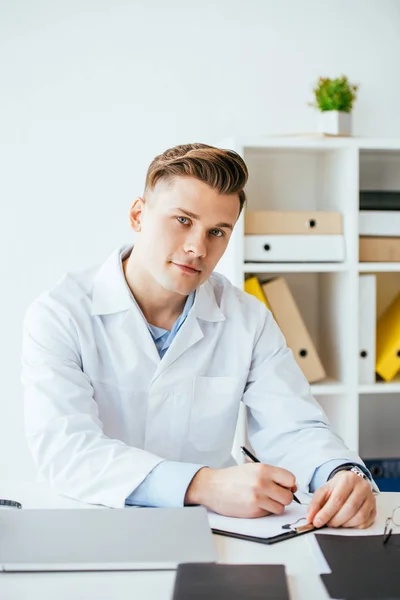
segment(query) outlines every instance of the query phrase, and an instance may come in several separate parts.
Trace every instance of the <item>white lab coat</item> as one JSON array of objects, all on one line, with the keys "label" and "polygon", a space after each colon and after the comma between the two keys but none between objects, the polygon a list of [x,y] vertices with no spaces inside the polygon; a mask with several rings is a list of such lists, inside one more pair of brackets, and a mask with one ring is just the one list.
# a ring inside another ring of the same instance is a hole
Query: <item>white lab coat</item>
[{"label": "white lab coat", "polygon": [[286,468],[295,474],[299,488],[306,491],[315,469],[327,460],[339,458],[345,461],[362,462],[329,427],[326,416],[311,395],[309,385],[297,364],[270,312],[255,298],[236,288],[224,277],[215,272],[197,291],[194,305],[165,356],[160,360],[154,341],[125,281],[121,264],[121,249],[117,249],[101,267],[68,274],[51,290],[41,295],[29,308],[24,323],[22,379],[25,387],[25,420],[28,442],[40,475],[45,477],[56,491],[82,501],[114,507],[123,507],[125,499],[163,459],[223,467],[234,463],[231,453],[240,400],[247,406],[249,439],[258,457],[264,462]]}]

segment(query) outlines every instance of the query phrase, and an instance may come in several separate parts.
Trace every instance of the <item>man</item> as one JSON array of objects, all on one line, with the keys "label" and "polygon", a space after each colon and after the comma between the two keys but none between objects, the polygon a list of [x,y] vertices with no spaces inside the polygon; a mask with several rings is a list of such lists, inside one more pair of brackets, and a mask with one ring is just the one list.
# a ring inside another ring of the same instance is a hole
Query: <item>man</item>
[{"label": "man", "polygon": [[[52,290],[42,295],[28,310],[24,330],[23,359],[27,436],[38,470],[58,492],[86,502],[118,507],[131,504],[161,506],[200,504],[222,514],[240,517],[258,517],[272,513],[281,514],[297,489],[315,492],[307,518],[317,526],[369,527],[375,517],[375,502],[364,464],[332,431],[270,312],[255,298],[232,286],[227,279],[213,272],[226,247],[245,200],[246,165],[236,153],[194,143],[170,149],[153,160],[147,174],[144,195],[135,199],[129,217],[137,238],[133,247],[120,248],[100,267],[66,275]],[[246,406],[250,442],[261,463],[235,465],[231,452],[240,401]]]}]

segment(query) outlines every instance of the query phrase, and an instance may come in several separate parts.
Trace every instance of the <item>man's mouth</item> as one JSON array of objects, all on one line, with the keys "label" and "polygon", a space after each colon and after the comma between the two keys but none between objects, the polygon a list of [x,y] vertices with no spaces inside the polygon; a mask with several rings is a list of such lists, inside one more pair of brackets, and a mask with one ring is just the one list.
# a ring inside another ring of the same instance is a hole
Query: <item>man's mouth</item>
[{"label": "man's mouth", "polygon": [[182,263],[176,263],[174,262],[172,263],[186,273],[197,274],[201,272],[201,270],[194,267],[193,266]]}]

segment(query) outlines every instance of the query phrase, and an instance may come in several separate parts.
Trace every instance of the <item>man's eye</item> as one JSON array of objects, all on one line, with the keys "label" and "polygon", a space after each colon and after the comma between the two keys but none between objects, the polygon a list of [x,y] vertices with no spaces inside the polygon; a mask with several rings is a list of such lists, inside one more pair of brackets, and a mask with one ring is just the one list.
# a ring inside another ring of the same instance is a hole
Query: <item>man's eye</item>
[{"label": "man's eye", "polygon": [[225,234],[224,233],[222,230],[216,229],[212,229],[210,233],[216,237],[221,237]]},{"label": "man's eye", "polygon": [[188,218],[186,217],[180,216],[178,217],[177,218],[177,219],[180,223],[185,224],[189,223],[188,222]]}]

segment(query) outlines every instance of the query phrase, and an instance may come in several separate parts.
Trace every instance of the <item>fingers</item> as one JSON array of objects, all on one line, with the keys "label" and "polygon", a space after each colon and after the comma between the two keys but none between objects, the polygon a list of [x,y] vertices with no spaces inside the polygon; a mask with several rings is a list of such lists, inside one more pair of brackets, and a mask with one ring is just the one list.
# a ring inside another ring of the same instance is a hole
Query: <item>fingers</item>
[{"label": "fingers", "polygon": [[294,475],[290,472],[285,469],[278,467],[273,467],[269,466],[269,477],[276,483],[281,486],[285,488],[291,489],[296,486],[296,480]]},{"label": "fingers", "polygon": [[353,490],[353,486],[351,480],[343,479],[340,485],[330,487],[326,486],[328,496],[326,500],[326,491],[325,496],[326,501],[323,505],[323,497],[319,503],[320,507],[322,502],[322,507],[315,515],[311,521],[308,518],[308,522],[311,522],[317,527],[321,527],[329,523],[339,511],[348,499]]},{"label": "fingers", "polygon": [[371,526],[375,520],[376,516],[376,504],[375,499],[372,495],[372,498],[367,498],[356,515],[341,525],[342,527],[351,528],[357,528],[362,529],[367,528]]},{"label": "fingers", "polygon": [[361,494],[355,490],[349,496],[345,502],[332,518],[327,523],[329,527],[338,527],[345,526],[345,523],[350,522],[356,518],[361,519],[363,523],[368,518],[371,507],[366,498],[365,494]]},{"label": "fingers", "polygon": [[310,504],[307,519],[307,523],[313,523],[317,528],[326,525],[330,527],[350,527],[365,528],[370,526],[374,521],[376,514],[376,502],[368,482],[359,478],[352,473],[345,472],[339,473],[316,492]]},{"label": "fingers", "polygon": [[257,503],[260,508],[272,514],[281,515],[283,514],[285,509],[285,505],[275,501],[271,497],[266,496],[257,499]]},{"label": "fingers", "polygon": [[292,488],[297,489],[294,475],[287,470],[267,465],[260,465],[261,470],[259,471],[260,477],[254,490],[258,506],[263,509],[274,514],[283,514],[285,507],[293,501],[293,493]]},{"label": "fingers", "polygon": [[317,526],[314,521],[315,517],[319,512],[322,508],[326,502],[329,492],[327,488],[321,486],[314,494],[310,503],[308,507],[307,520],[307,524],[312,523]]}]

